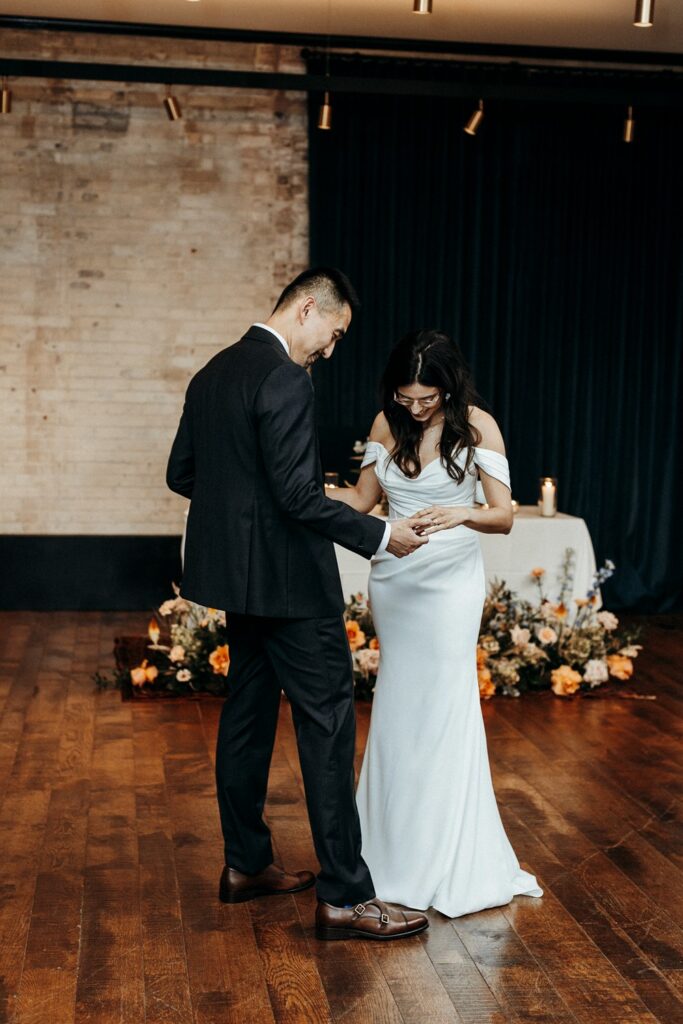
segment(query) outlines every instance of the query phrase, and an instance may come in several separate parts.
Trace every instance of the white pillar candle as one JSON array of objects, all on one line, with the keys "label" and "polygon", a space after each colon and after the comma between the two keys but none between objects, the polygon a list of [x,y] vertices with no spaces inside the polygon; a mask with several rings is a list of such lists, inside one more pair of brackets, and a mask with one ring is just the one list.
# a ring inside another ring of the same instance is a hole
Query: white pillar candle
[{"label": "white pillar candle", "polygon": [[554,516],[556,509],[556,490],[555,485],[552,479],[545,479],[542,484],[541,493],[541,514],[544,516]]}]

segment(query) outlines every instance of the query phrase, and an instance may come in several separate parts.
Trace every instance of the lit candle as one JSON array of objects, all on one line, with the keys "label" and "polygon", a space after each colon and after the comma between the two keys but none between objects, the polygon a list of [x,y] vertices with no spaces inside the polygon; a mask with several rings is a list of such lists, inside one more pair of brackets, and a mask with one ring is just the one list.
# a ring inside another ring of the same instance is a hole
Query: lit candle
[{"label": "lit candle", "polygon": [[552,478],[547,478],[543,480],[541,490],[541,514],[544,516],[551,516],[555,515],[556,509],[556,489],[555,484]]},{"label": "lit candle", "polygon": [[150,622],[148,628],[148,635],[153,645],[157,645],[160,635],[160,629],[158,624],[154,618]]}]

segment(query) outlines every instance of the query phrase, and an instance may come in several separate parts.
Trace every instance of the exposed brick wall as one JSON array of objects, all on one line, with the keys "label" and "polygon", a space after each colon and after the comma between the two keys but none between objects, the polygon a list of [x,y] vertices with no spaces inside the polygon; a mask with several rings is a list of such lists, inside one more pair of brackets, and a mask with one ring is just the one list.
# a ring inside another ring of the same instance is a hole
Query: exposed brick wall
[{"label": "exposed brick wall", "polygon": [[[2,454],[0,533],[55,534],[170,534],[180,532],[184,502],[164,488],[165,465],[189,377],[215,352],[237,338],[254,319],[264,318],[285,282],[306,265],[308,240],[306,111],[304,94],[176,87],[184,119],[169,123],[161,105],[164,90],[154,86],[13,80],[13,113],[0,119],[0,442]],[[7,31],[0,36],[0,55],[302,71],[297,51],[268,46]]]}]

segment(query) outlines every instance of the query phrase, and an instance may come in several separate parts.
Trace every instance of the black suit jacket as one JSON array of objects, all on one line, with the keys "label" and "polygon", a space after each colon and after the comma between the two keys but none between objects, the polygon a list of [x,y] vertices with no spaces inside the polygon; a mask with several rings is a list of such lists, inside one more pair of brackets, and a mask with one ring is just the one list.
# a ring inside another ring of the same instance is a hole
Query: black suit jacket
[{"label": "black suit jacket", "polygon": [[253,326],[238,343],[218,353],[192,378],[167,468],[168,487],[191,500],[187,529],[182,595],[197,603],[237,613],[290,618],[326,617],[338,614],[344,606],[333,541],[368,558],[375,553],[383,538],[384,523],[325,497],[315,426],[313,386],[309,374],[291,360],[278,339],[267,330]]}]

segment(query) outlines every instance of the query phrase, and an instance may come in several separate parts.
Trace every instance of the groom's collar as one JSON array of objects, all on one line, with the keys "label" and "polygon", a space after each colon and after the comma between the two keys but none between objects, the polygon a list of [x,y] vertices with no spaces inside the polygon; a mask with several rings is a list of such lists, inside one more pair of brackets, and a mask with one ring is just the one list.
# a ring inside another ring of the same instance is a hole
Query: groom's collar
[{"label": "groom's collar", "polygon": [[264,324],[256,323],[251,326],[244,336],[246,338],[268,344],[281,353],[284,357],[289,355],[289,349],[285,339],[275,330]]}]

